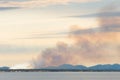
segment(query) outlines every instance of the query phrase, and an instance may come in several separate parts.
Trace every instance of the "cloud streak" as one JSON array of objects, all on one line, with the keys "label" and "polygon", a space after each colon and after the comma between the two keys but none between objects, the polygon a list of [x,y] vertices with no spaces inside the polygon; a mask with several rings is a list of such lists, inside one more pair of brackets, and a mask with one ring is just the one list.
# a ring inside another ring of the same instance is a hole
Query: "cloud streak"
[{"label": "cloud streak", "polygon": [[0,7],[22,7],[26,8],[27,6],[27,8],[34,7],[38,7],[52,5],[56,5],[59,4],[57,5],[61,4],[62,5],[70,3],[84,3],[89,2],[102,1],[100,0],[21,0],[23,1],[17,0],[9,0],[3,1],[4,0],[0,1]]},{"label": "cloud streak", "polygon": [[73,17],[85,18],[96,17],[107,17],[105,18],[110,17],[120,17],[120,12],[102,12],[104,13],[100,13],[90,14],[77,16],[70,16]]},{"label": "cloud streak", "polygon": [[34,52],[38,52],[40,48],[39,46],[28,46],[30,47],[26,46],[22,46],[16,45],[12,45],[0,44],[0,54],[7,53],[5,54],[10,53],[26,53],[31,52],[29,53]]},{"label": "cloud streak", "polygon": [[0,11],[9,10],[16,9],[20,9],[17,7],[0,7]]},{"label": "cloud streak", "polygon": [[[97,34],[102,33],[100,34],[111,32],[115,33],[113,32],[120,32],[120,12],[117,12],[118,6],[116,5],[109,4],[111,5],[106,6],[99,11],[98,13],[94,14],[83,15],[77,16],[72,16],[70,17],[85,18],[92,17],[96,17],[99,24],[99,27],[96,28],[82,29],[77,28],[79,29],[74,29],[68,32],[61,32],[55,33],[41,34],[33,34],[39,36],[37,37],[31,37],[34,38],[39,39],[43,38],[47,38],[49,35],[49,39],[50,37],[53,38],[52,36],[56,36],[56,38],[64,35],[74,34],[78,35],[91,34],[91,35],[93,34]],[[45,37],[42,37],[43,36]]]}]

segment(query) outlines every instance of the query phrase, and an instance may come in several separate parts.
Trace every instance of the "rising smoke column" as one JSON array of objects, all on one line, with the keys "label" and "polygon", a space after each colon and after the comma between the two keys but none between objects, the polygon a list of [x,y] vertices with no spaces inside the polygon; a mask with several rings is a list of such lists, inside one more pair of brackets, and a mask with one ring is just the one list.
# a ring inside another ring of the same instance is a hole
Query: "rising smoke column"
[{"label": "rising smoke column", "polygon": [[[56,47],[45,49],[47,50],[42,51],[38,57],[34,60],[33,61],[32,66],[33,64],[34,68],[39,68],[51,66],[56,66],[64,64],[68,64],[79,65],[79,64],[86,65],[105,64],[119,63],[120,61],[120,41],[120,17],[112,16],[107,16],[109,17],[103,16],[98,16],[98,19],[100,26],[101,27],[95,28],[86,29],[84,30],[79,27],[72,27],[69,34],[70,40],[71,38],[74,42],[74,43],[70,45],[63,42],[58,42],[56,45]],[[108,11],[108,10],[110,6],[107,6],[107,8],[103,8],[105,9],[99,13],[105,14],[104,13],[104,11]],[[110,7],[111,12],[115,10],[117,8],[113,7],[112,6],[112,10]]]}]

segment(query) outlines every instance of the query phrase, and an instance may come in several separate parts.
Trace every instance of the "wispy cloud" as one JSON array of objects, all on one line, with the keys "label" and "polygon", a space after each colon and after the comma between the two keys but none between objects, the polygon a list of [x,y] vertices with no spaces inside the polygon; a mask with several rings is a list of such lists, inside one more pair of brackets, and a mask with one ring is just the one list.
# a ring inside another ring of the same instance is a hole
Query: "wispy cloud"
[{"label": "wispy cloud", "polygon": [[15,9],[19,9],[19,7],[0,7],[0,11],[9,10]]},{"label": "wispy cloud", "polygon": [[66,32],[53,33],[39,34],[35,34],[31,37],[19,38],[17,39],[46,39],[59,38],[68,38],[68,35],[71,34],[82,35],[89,34],[93,35],[91,34],[95,34],[98,33],[96,34],[101,33],[115,32],[120,32],[120,25],[108,25],[106,26],[99,27],[95,28],[85,29],[76,29],[72,31]]},{"label": "wispy cloud", "polygon": [[[51,36],[48,36],[46,36],[47,34],[43,36],[38,35],[40,36],[35,37],[31,37],[19,38],[16,39],[47,39],[60,38],[68,38],[68,36],[64,35],[66,36],[57,36],[59,35],[56,36],[52,36],[51,37],[52,34],[49,35]],[[54,34],[53,35],[57,35],[55,34],[57,33]],[[60,35],[62,34],[58,34]]]},{"label": "wispy cloud", "polygon": [[1,44],[0,45],[0,54],[7,53],[26,53],[30,52],[28,53],[35,52],[36,52],[40,50],[40,46],[25,46],[15,45]]},{"label": "wispy cloud", "polygon": [[90,14],[84,15],[72,16],[70,17],[77,17],[81,18],[84,17],[82,18],[95,17],[120,17],[120,12],[103,12],[105,13],[100,13]]},{"label": "wispy cloud", "polygon": [[38,7],[50,5],[64,4],[73,3],[83,3],[90,2],[101,1],[103,0],[21,0],[23,1],[17,0],[5,0],[3,1],[4,0],[0,1],[0,7]]}]

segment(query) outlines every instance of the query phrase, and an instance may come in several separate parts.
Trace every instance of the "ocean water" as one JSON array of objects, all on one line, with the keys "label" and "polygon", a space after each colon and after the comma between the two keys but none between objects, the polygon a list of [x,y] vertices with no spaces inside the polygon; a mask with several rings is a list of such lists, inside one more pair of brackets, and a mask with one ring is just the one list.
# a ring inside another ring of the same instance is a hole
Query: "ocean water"
[{"label": "ocean water", "polygon": [[120,72],[0,72],[0,80],[120,80]]}]

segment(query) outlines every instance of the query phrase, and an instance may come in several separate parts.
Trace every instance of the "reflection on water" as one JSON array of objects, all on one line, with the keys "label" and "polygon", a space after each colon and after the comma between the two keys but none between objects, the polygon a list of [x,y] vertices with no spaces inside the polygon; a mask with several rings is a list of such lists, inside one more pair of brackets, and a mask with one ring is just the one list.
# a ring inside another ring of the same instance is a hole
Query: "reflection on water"
[{"label": "reflection on water", "polygon": [[0,75],[0,80],[120,80],[120,72],[1,72]]}]

